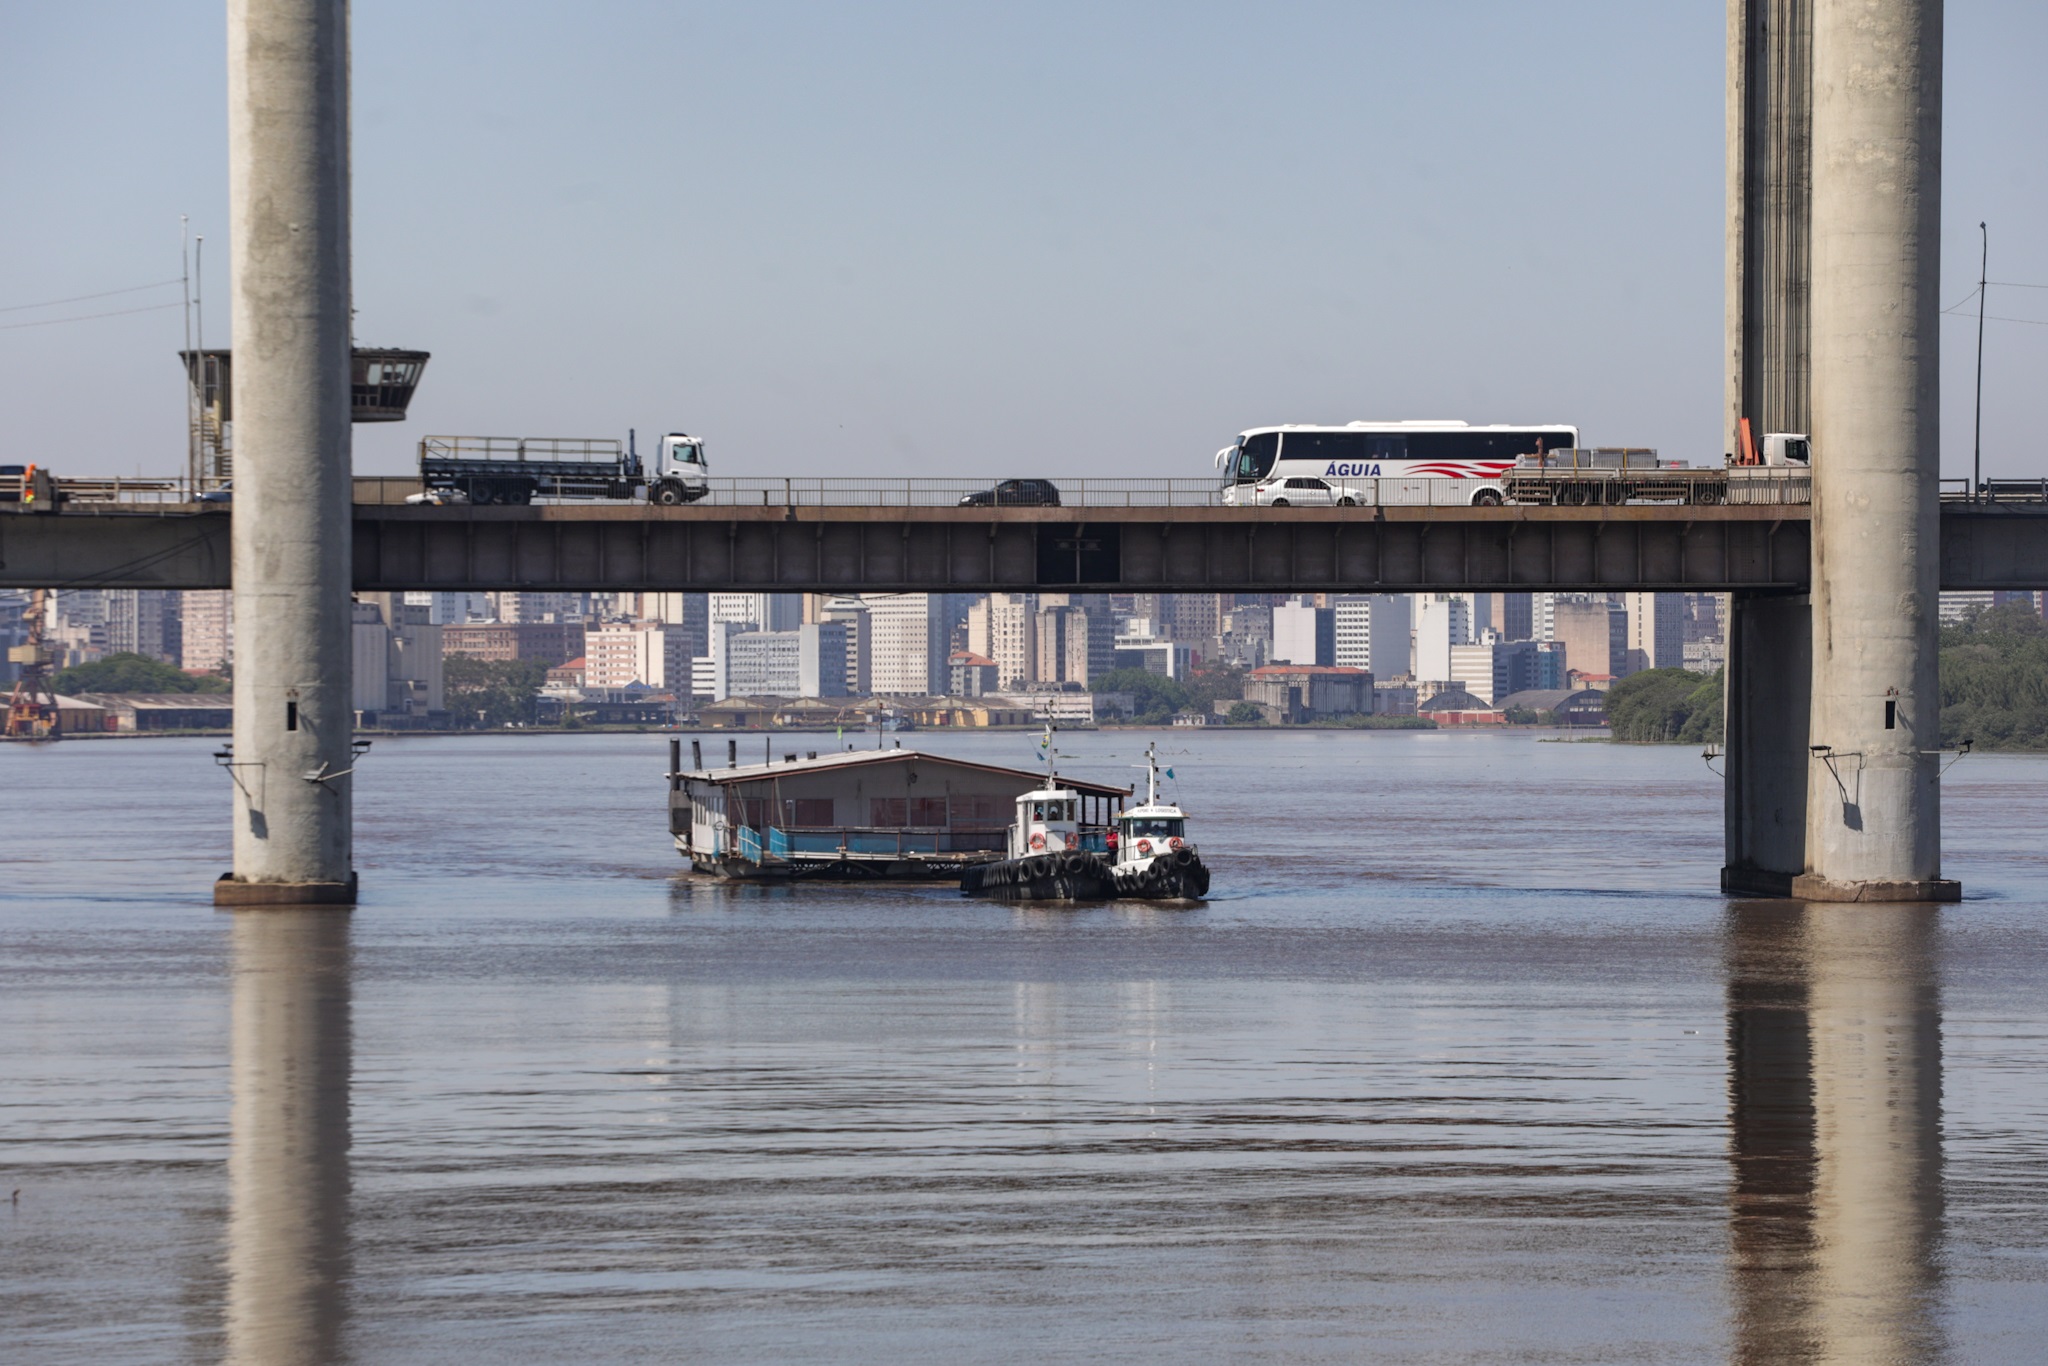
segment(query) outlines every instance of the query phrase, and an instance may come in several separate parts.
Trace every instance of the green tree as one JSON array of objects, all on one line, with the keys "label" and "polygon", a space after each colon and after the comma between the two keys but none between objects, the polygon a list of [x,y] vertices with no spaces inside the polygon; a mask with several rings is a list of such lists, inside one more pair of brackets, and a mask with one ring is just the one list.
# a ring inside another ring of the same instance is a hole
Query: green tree
[{"label": "green tree", "polygon": [[1255,725],[1264,723],[1264,714],[1261,708],[1253,703],[1245,701],[1237,701],[1230,706],[1223,718],[1227,725]]},{"label": "green tree", "polygon": [[1703,675],[1675,668],[1645,670],[1615,683],[1606,696],[1606,711],[1610,729],[1615,739],[1636,742],[1712,742],[1721,739],[1721,674]]},{"label": "green tree", "polygon": [[1133,695],[1135,721],[1155,725],[1170,720],[1173,714],[1186,708],[1189,698],[1188,690],[1179,682],[1164,675],[1137,668],[1126,668],[1113,671],[1089,685],[1092,692],[1127,692]]},{"label": "green tree", "polygon": [[1941,744],[1952,747],[1968,737],[1978,748],[2048,750],[2048,631],[2040,617],[2025,606],[2006,603],[1940,631]]},{"label": "green tree", "polygon": [[537,660],[489,661],[463,654],[446,656],[442,671],[447,708],[458,725],[495,728],[514,723],[531,723],[535,713],[535,702],[549,666]]},{"label": "green tree", "polygon": [[160,660],[130,652],[123,652],[59,671],[50,680],[52,690],[60,694],[103,693],[169,694],[228,692],[232,686],[227,679],[211,674],[193,675]]},{"label": "green tree", "polygon": [[1215,702],[1242,699],[1246,675],[1243,670],[1227,666],[1217,666],[1192,673],[1185,683],[1186,709],[1210,713]]}]

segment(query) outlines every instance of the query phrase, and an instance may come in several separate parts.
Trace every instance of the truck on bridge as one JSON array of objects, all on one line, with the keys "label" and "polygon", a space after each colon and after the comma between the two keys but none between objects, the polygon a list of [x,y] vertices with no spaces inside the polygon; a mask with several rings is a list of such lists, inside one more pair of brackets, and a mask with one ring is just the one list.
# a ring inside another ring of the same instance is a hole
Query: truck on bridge
[{"label": "truck on bridge", "polygon": [[1499,478],[1503,497],[1511,504],[1549,506],[1608,506],[1660,502],[1694,506],[1786,501],[1782,494],[1788,482],[1803,486],[1810,473],[1809,443],[1806,435],[1774,433],[1763,437],[1761,447],[1720,467],[1687,467],[1683,462],[1658,460],[1655,450],[1632,448],[1563,449],[1522,458]]},{"label": "truck on bridge", "polygon": [[697,501],[709,493],[708,468],[702,439],[674,431],[661,437],[651,470],[643,464],[631,432],[624,446],[614,439],[531,438],[428,436],[419,443],[420,469],[424,501],[467,501],[474,504],[530,504],[535,497],[639,499],[669,507]]}]

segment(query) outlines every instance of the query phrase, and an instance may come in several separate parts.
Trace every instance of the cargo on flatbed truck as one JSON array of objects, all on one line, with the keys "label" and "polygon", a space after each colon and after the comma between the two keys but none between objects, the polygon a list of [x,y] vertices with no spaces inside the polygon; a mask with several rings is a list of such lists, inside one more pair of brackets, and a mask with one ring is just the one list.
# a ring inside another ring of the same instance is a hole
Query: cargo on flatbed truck
[{"label": "cargo on flatbed truck", "polygon": [[428,436],[420,443],[420,470],[424,490],[458,493],[474,504],[529,504],[534,497],[638,499],[670,506],[698,501],[708,493],[708,469],[702,440],[681,432],[662,436],[652,469],[645,468],[631,436],[623,445],[614,439],[530,438]]},{"label": "cargo on flatbed truck", "polygon": [[1505,499],[1511,504],[1549,506],[1609,506],[1659,502],[1704,505],[1805,501],[1804,496],[1787,499],[1788,485],[1803,482],[1810,470],[1808,438],[1801,434],[1769,434],[1748,462],[1734,461],[1725,466],[1692,468],[1679,461],[1659,461],[1655,450],[1636,448],[1560,449],[1536,456],[1524,456],[1500,478]]}]

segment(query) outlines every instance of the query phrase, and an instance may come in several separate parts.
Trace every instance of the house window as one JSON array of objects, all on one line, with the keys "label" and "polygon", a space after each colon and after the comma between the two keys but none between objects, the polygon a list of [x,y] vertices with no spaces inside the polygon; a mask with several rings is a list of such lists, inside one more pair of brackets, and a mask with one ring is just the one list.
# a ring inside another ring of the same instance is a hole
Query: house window
[{"label": "house window", "polygon": [[948,803],[945,797],[913,799],[910,804],[910,824],[915,827],[944,827],[948,825]]},{"label": "house window", "polygon": [[877,827],[900,827],[908,824],[908,805],[906,797],[878,797],[870,799],[870,825]]}]

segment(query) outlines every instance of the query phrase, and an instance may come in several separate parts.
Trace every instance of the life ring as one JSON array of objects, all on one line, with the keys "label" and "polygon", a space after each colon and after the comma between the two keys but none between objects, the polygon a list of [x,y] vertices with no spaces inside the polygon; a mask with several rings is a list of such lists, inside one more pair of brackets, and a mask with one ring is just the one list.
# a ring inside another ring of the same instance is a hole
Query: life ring
[{"label": "life ring", "polygon": [[1152,841],[1149,839],[1140,839],[1137,843],[1137,849],[1140,855],[1149,855],[1152,851]]},{"label": "life ring", "polygon": [[1046,838],[1044,832],[1034,832],[1029,840],[1030,847],[1037,851],[1046,848]]},{"label": "life ring", "polygon": [[1175,850],[1180,850],[1183,846],[1183,840],[1179,837],[1171,837],[1169,841],[1169,847]]}]

